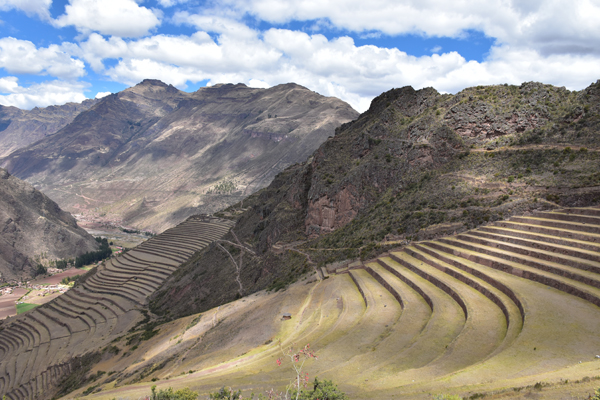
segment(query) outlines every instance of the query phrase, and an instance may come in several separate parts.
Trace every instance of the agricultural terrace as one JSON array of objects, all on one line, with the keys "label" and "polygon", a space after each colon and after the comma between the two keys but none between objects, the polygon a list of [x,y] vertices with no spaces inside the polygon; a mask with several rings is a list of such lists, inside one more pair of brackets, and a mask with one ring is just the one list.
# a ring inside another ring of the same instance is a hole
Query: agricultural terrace
[{"label": "agricultural terrace", "polygon": [[[11,400],[35,398],[54,389],[64,376],[73,370],[72,358],[81,356],[93,349],[104,348],[116,338],[126,332],[141,320],[142,316],[136,307],[144,305],[148,296],[153,293],[177,267],[194,253],[225,234],[231,228],[231,222],[204,216],[194,216],[177,226],[145,242],[133,250],[107,261],[68,292],[52,301],[11,319],[0,332],[0,394]],[[181,237],[192,238],[192,240],[176,240]]]},{"label": "agricultural terrace", "polygon": [[[312,283],[300,282],[281,292],[255,294],[204,313],[170,322],[161,328],[160,334],[135,349],[123,341],[116,343],[127,354],[117,360],[104,363],[98,368],[119,375],[119,380],[99,379],[91,398],[136,398],[150,393],[150,386],[181,388],[188,387],[205,395],[225,385],[242,390],[247,395],[275,388],[283,391],[293,374],[289,365],[278,366],[275,361],[282,356],[280,347],[310,343],[320,359],[306,363],[305,371],[322,379],[333,379],[352,399],[430,399],[437,394],[455,394],[466,397],[499,396],[503,398],[519,397],[535,387],[534,397],[564,398],[565,393],[552,395],[570,381],[589,381],[598,374],[600,342],[600,208],[572,208],[511,218],[468,232],[436,240],[414,243],[364,263],[355,263],[329,272],[329,279]],[[592,381],[580,390],[590,390],[596,382]],[[291,319],[281,318],[289,312]]]}]

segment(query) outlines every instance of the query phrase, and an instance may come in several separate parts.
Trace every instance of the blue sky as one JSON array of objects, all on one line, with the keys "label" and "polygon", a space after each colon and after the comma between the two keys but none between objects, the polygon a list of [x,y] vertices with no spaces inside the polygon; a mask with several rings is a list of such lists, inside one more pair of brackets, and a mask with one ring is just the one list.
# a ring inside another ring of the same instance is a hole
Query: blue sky
[{"label": "blue sky", "polygon": [[324,95],[341,97],[359,111],[364,111],[375,96],[391,88],[410,85],[416,88],[432,86],[441,92],[454,93],[468,86],[508,83],[515,84],[533,80],[579,90],[600,79],[600,1],[528,0],[463,0],[456,2],[439,0],[262,0],[0,0],[0,104],[28,108],[82,100],[122,90],[147,78],[159,79],[187,91],[218,83],[242,83],[256,87],[269,87],[281,83],[296,82]]}]

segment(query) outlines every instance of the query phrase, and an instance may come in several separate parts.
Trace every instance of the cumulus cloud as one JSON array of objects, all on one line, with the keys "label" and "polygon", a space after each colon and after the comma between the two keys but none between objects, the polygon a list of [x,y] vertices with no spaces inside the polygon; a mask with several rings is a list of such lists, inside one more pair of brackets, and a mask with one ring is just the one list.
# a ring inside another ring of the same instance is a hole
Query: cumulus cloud
[{"label": "cumulus cloud", "polygon": [[186,81],[197,82],[204,79],[204,74],[200,71],[194,68],[177,66],[146,59],[129,59],[120,61],[117,65],[107,70],[106,74],[113,80],[124,83],[128,85],[134,85],[145,79],[158,79],[166,83],[168,83],[183,89],[187,88]]},{"label": "cumulus cloud", "polygon": [[[72,52],[88,62],[96,71],[106,75],[112,80],[131,85],[147,78],[156,78],[185,90],[187,83],[209,80],[209,84],[224,82],[242,82],[254,87],[269,87],[280,83],[295,82],[326,95],[340,97],[361,112],[366,110],[372,98],[391,88],[410,85],[416,88],[432,86],[443,92],[455,92],[471,85],[507,83],[518,84],[524,81],[534,80],[566,86],[572,89],[585,87],[597,78],[598,59],[595,55],[565,54],[549,54],[521,46],[499,45],[493,47],[484,62],[468,61],[456,51],[443,53],[441,48],[432,48],[433,54],[417,57],[395,48],[383,48],[371,45],[357,46],[352,38],[345,36],[329,39],[323,35],[290,30],[273,28],[260,32],[250,28],[240,22],[225,17],[202,16],[179,12],[175,14],[176,21],[197,27],[200,31],[190,36],[177,36],[161,35],[132,40],[111,37],[107,39],[97,34],[91,34],[87,41],[73,46]],[[103,62],[109,58],[118,61],[109,68],[105,68]],[[572,75],[574,65],[578,73]]]},{"label": "cumulus cloud", "polygon": [[[206,80],[210,83],[242,82],[254,87],[269,87],[280,83],[295,82],[326,95],[341,97],[361,112],[368,108],[371,99],[390,88],[410,85],[416,88],[432,86],[440,91],[453,93],[466,87],[481,84],[520,83],[531,79],[579,90],[598,78],[597,66],[600,61],[600,4],[594,0],[583,0],[573,3],[562,0],[491,0],[484,3],[474,0],[451,2],[439,0],[374,0],[368,3],[361,0],[212,0],[195,14],[188,11],[177,11],[167,20],[171,23],[190,26],[198,30],[192,35],[145,35],[160,24],[160,12],[143,7],[132,0],[84,0],[71,0],[63,15],[56,20],[57,26],[74,26],[88,37],[82,41],[37,49],[30,42],[0,39],[0,66],[13,73],[45,73],[63,78],[83,75],[82,59],[97,73],[118,82],[133,85],[147,78],[156,78],[185,90],[188,84]],[[348,36],[331,37],[331,33],[352,32],[363,40],[407,34],[440,37],[466,38],[471,30],[479,31],[496,40],[483,61],[469,61],[457,52],[449,52],[439,46],[429,49],[430,53],[419,57],[408,54],[400,48],[385,48],[372,45],[359,46]],[[304,31],[281,29],[281,25],[262,30],[247,24],[248,20],[280,24],[296,21],[305,22]],[[156,0],[162,8],[172,7],[188,0]],[[13,88],[19,83],[4,78],[0,87]],[[27,53],[32,51],[36,55],[27,61]]]},{"label": "cumulus cloud", "polygon": [[53,0],[0,0],[0,11],[7,11],[12,9],[16,9],[20,10],[24,12],[29,16],[36,15],[43,20],[50,20],[50,14],[49,9]]},{"label": "cumulus cloud", "polygon": [[218,14],[250,15],[260,20],[278,24],[294,21],[304,21],[325,20],[336,28],[371,35],[378,32],[390,35],[418,34],[430,37],[463,37],[468,30],[480,31],[504,44],[526,46],[545,54],[581,54],[600,51],[600,2],[593,0],[582,0],[575,2],[568,0],[543,1],[539,0],[491,0],[484,2],[477,0],[466,0],[455,2],[440,0],[423,1],[419,0],[374,0],[367,2],[360,0],[291,0],[284,2],[277,0],[217,0],[211,12]]},{"label": "cumulus cloud", "polygon": [[151,30],[161,24],[159,19],[160,13],[139,5],[133,0],[70,0],[70,4],[65,7],[65,13],[56,19],[53,23],[58,27],[74,26],[80,32],[87,35],[93,32],[98,32],[104,35],[112,35],[120,37],[137,37],[146,35]]},{"label": "cumulus cloud", "polygon": [[8,76],[10,77],[6,77],[0,78],[0,93],[14,93],[18,91],[19,87],[18,83],[18,79],[16,77]]},{"label": "cumulus cloud", "polygon": [[258,88],[267,88],[271,87],[269,84],[264,81],[257,79],[251,79],[248,81],[248,85],[249,87]]},{"label": "cumulus cloud", "polygon": [[110,92],[98,92],[95,97],[95,99],[99,99],[107,96],[113,94]]},{"label": "cumulus cloud", "polygon": [[0,38],[0,68],[3,68],[10,73],[19,74],[47,74],[64,79],[76,79],[84,75],[84,63],[80,60],[75,59],[62,50],[58,45],[51,45],[46,48],[38,48],[30,41],[21,40],[10,37]]},{"label": "cumulus cloud", "polygon": [[81,102],[87,98],[83,93],[86,84],[80,83],[73,83],[57,80],[31,85],[27,87],[19,86],[17,77],[5,77],[0,79],[0,104],[6,106],[14,106],[23,109],[30,109],[34,107],[45,107],[51,105],[60,105],[69,102]]}]

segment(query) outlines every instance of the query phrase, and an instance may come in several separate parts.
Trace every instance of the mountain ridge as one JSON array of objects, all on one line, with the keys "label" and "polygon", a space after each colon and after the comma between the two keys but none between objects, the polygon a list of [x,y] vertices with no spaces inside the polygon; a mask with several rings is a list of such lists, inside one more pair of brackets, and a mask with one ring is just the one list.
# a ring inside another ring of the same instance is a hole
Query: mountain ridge
[{"label": "mountain ridge", "polygon": [[0,157],[6,156],[14,151],[19,149],[53,134],[67,125],[81,112],[87,110],[97,103],[98,99],[88,99],[80,103],[67,103],[63,105],[55,105],[42,108],[35,107],[31,110],[23,110],[10,106],[0,106]]},{"label": "mountain ridge", "polygon": [[68,213],[62,211],[58,205],[31,185],[11,175],[5,170],[0,167],[0,222],[1,226],[0,235],[0,274],[3,281],[19,280],[31,277],[36,266],[36,257],[42,257],[46,259],[55,259],[72,258],[88,251],[95,251],[98,246],[93,237],[77,225],[76,220]]},{"label": "mountain ridge", "polygon": [[304,160],[323,140],[332,135],[336,126],[359,115],[349,105],[337,99],[323,97],[299,85],[279,85],[269,89],[255,89],[240,85],[227,84],[203,88],[188,94],[156,80],[146,80],[136,86],[104,98],[89,110],[78,115],[72,122],[52,137],[19,150],[2,160],[2,164],[17,176],[29,180],[69,210],[89,212],[97,208],[114,221],[146,229],[162,230],[195,213],[215,211],[268,184],[275,174],[290,164]]}]

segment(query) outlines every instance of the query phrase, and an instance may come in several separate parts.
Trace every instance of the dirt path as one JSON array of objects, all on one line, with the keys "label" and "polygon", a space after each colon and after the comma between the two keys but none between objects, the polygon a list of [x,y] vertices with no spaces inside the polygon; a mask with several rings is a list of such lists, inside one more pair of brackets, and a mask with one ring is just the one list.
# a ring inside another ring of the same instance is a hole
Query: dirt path
[{"label": "dirt path", "polygon": [[530,144],[532,145],[516,146],[512,146],[508,147],[504,146],[499,148],[488,150],[484,148],[478,148],[470,149],[471,152],[485,152],[483,153],[492,152],[508,151],[525,150],[543,150],[554,149],[563,150],[568,147],[573,151],[578,151],[583,148],[587,149],[587,151],[591,151],[596,152],[600,151],[600,148],[590,148],[583,146],[577,146],[555,145],[548,145]]}]

